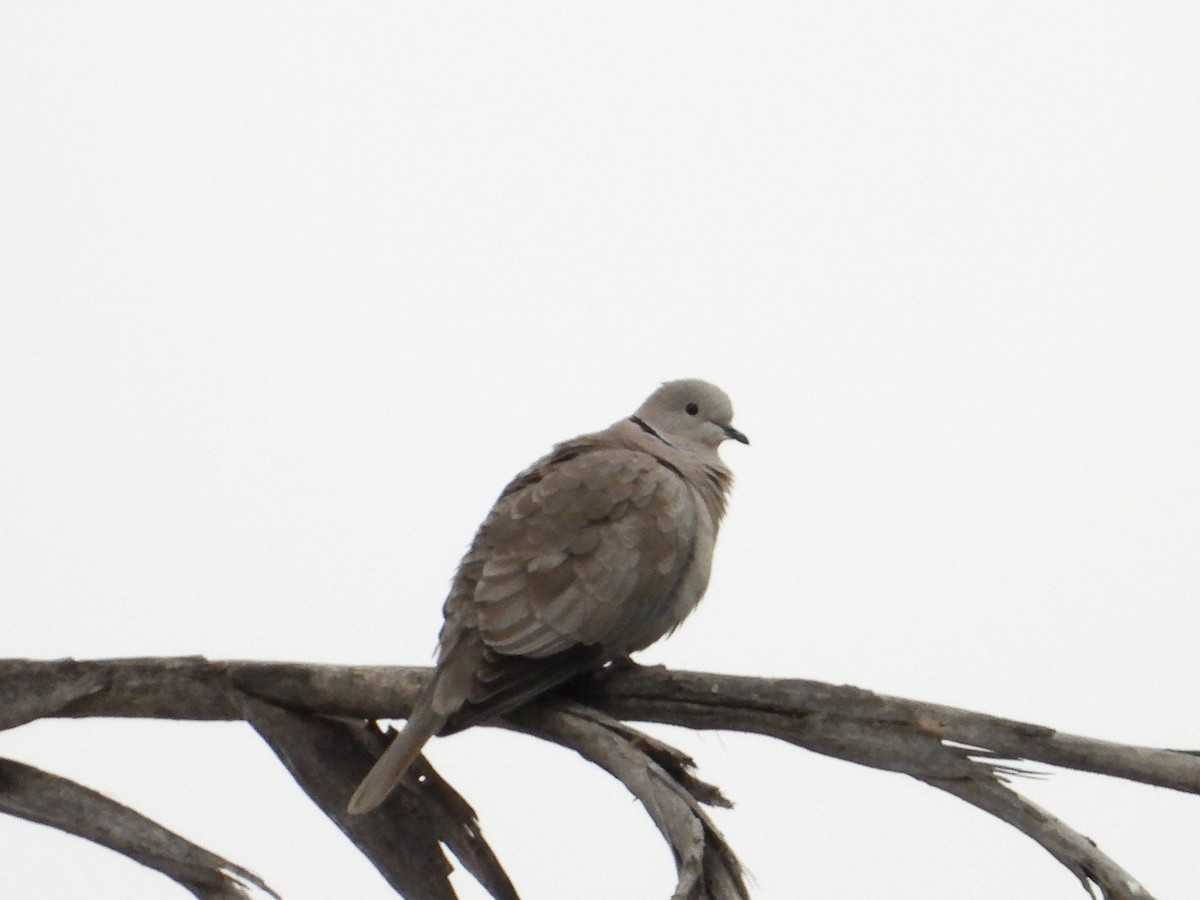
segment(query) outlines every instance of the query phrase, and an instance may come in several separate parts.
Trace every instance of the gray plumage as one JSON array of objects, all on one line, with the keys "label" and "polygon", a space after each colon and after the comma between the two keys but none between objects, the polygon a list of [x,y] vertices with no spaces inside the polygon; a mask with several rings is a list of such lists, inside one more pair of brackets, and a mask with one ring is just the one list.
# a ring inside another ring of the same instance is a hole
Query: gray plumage
[{"label": "gray plumage", "polygon": [[496,501],[459,566],[446,601],[436,668],[402,731],[359,786],[348,805],[351,813],[367,812],[385,800],[432,735],[450,733],[500,715],[580,673],[642,649],[674,630],[700,601],[708,582],[714,544],[733,477],[716,452],[723,440],[749,441],[733,427],[731,402],[719,388],[697,379],[665,383],[631,416],[602,431],[561,443],[513,480]]}]

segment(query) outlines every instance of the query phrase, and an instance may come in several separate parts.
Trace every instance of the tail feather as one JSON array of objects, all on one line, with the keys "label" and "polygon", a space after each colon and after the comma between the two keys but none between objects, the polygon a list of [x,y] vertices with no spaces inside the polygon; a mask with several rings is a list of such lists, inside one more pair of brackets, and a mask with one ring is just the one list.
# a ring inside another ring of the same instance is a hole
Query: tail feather
[{"label": "tail feather", "polygon": [[446,717],[426,707],[416,711],[360,784],[349,801],[348,812],[352,814],[366,813],[382,803],[402,779],[407,770],[420,754],[425,744],[445,723]]}]

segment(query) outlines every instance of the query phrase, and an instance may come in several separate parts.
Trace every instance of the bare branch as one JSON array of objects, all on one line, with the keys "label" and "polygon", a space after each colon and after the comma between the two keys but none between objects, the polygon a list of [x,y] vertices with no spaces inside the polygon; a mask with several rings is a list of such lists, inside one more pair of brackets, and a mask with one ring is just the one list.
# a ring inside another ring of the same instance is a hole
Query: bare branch
[{"label": "bare branch", "polygon": [[1098,887],[1104,900],[1151,900],[1151,896],[1135,878],[1102,853],[1091,840],[1002,784],[993,781],[969,780],[955,780],[940,782],[930,780],[929,783],[992,814],[1026,834],[1044,848],[1078,878],[1090,894],[1092,884]]},{"label": "bare branch", "polygon": [[272,895],[278,897],[257,875],[194,844],[118,802],[69,780],[12,760],[0,759],[0,810],[12,815],[62,830],[107,847],[168,876],[202,900],[245,900],[245,884],[251,884]]},{"label": "bare branch", "polygon": [[452,868],[440,848],[443,841],[497,900],[518,900],[514,888],[481,833],[474,810],[425,762],[414,771],[412,779],[369,816],[350,816],[346,810],[347,801],[361,777],[388,744],[384,734],[360,721],[342,721],[319,715],[295,713],[246,696],[243,701],[246,718],[274,750],[305,792],[368,858],[398,893],[413,900],[452,900],[456,896],[448,878]]},{"label": "bare branch", "polygon": [[571,749],[619,779],[642,804],[674,852],[678,873],[677,889],[671,900],[749,900],[739,861],[702,808],[700,796],[717,799],[720,805],[729,805],[716,789],[695,779],[676,777],[694,764],[677,751],[591,709],[566,702],[550,701],[522,708],[510,717],[520,730]]},{"label": "bare branch", "polygon": [[[1062,733],[1047,727],[815,681],[754,678],[636,668],[604,672],[576,684],[556,699],[520,710],[499,724],[566,745],[615,774],[643,803],[677,855],[681,898],[744,898],[738,864],[699,806],[724,801],[717,790],[693,777],[687,757],[616,720],[659,722],[697,729],[736,730],[768,735],[822,754],[912,776],[991,813],[1034,839],[1087,885],[1097,886],[1109,900],[1150,900],[1141,885],[1086,839],[1003,784],[1029,761],[1118,777],[1200,794],[1200,756],[1193,752],[1121,745]],[[428,668],[319,666],[281,663],[215,662],[193,658],[80,661],[0,660],[4,707],[0,707],[0,723],[18,723],[37,716],[121,716],[190,719],[251,719],[314,798],[376,863],[386,851],[372,848],[339,809],[368,757],[382,750],[382,737],[364,726],[334,723],[362,759],[335,776],[323,772],[330,760],[347,752],[319,750],[332,724],[315,716],[373,719],[408,715]],[[516,897],[477,830],[473,812],[431,769],[422,769],[424,781],[398,794],[417,809],[437,810],[447,845],[497,897]],[[437,868],[431,853],[422,865]],[[429,891],[408,896],[441,898]],[[587,706],[570,705],[567,696]]]},{"label": "bare branch", "polygon": [[[577,694],[580,699],[619,719],[658,722],[696,729],[742,730],[773,736],[825,754],[884,769],[929,775],[962,773],[961,763],[937,750],[926,739],[985,749],[999,759],[1025,760],[1131,780],[1190,793],[1200,793],[1200,759],[1193,752],[1122,745],[1064,733],[1051,728],[940,705],[876,694],[862,689],[797,679],[765,679],[646,668],[602,677]],[[854,725],[861,728],[860,738],[842,747]],[[938,772],[939,765],[949,766],[949,771]],[[917,748],[929,751],[924,759]]]},{"label": "bare branch", "polygon": [[[83,697],[103,689],[105,682],[101,671],[86,664],[73,665],[67,660],[49,667],[42,663],[20,660],[0,661],[0,731],[42,718],[56,716],[69,704]],[[16,675],[20,677],[9,677],[10,669]]]}]

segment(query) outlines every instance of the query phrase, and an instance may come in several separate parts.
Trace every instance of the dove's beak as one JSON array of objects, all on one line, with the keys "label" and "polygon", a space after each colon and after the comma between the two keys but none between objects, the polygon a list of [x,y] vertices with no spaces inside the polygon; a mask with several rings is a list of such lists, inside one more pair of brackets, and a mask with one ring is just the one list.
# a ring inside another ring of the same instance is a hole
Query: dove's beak
[{"label": "dove's beak", "polygon": [[749,445],[749,440],[746,435],[741,432],[730,425],[722,426],[726,437],[735,440],[744,444]]}]

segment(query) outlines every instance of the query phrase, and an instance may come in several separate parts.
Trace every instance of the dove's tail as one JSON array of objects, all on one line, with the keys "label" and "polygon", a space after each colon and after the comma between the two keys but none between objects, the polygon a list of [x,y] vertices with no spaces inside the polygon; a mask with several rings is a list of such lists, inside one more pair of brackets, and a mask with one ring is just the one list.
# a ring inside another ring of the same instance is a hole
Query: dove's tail
[{"label": "dove's tail", "polygon": [[352,814],[366,813],[382,803],[402,779],[407,770],[420,754],[425,744],[446,723],[446,717],[433,711],[429,705],[416,711],[360,784],[349,801],[348,812]]}]

